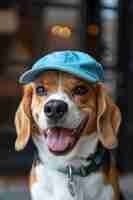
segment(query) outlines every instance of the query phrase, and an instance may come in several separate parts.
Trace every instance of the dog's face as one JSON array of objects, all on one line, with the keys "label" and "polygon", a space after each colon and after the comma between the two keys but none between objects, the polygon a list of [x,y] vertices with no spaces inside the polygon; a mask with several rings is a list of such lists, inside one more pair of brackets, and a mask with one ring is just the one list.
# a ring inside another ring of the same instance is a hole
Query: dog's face
[{"label": "dog's face", "polygon": [[95,132],[97,137],[105,147],[112,148],[117,142],[116,138],[121,119],[120,113],[118,108],[106,94],[103,84],[99,83],[93,84],[76,77],[70,74],[62,72],[54,71],[47,71],[36,79],[35,81],[28,85],[24,89],[24,95],[16,114],[16,126],[18,135],[16,143],[16,149],[22,149],[26,144],[31,134],[37,144],[40,149],[44,148],[47,153],[52,154],[56,156],[62,155],[64,156],[70,154],[83,137],[88,136]]},{"label": "dog's face", "polygon": [[56,72],[48,72],[43,75],[37,80],[33,84],[33,96],[31,106],[32,113],[34,120],[38,127],[40,131],[39,132],[44,135],[49,150],[53,153],[58,155],[67,153],[73,149],[81,135],[85,134],[84,131],[87,125],[88,127],[87,134],[94,131],[96,127],[96,94],[94,88],[93,90],[93,85],[87,83],[69,74]]}]

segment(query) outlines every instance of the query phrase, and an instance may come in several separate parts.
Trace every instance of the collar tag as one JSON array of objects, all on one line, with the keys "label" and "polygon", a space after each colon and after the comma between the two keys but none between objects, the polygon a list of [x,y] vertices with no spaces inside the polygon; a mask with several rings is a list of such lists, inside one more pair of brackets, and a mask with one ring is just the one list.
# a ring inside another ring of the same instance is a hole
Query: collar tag
[{"label": "collar tag", "polygon": [[73,174],[73,170],[72,166],[68,166],[67,168],[68,178],[68,186],[67,184],[68,188],[68,189],[72,197],[75,197],[76,193],[76,185],[74,184],[76,184],[74,180]]}]

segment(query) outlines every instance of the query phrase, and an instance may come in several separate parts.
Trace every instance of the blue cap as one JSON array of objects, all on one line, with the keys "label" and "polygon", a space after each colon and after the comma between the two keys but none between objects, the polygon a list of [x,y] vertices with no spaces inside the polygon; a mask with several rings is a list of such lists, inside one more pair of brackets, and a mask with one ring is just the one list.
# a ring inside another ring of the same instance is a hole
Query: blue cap
[{"label": "blue cap", "polygon": [[19,79],[20,83],[26,84],[31,82],[33,81],[43,72],[51,70],[56,70],[70,73],[71,74],[75,75],[80,78],[84,79],[91,82],[103,81],[104,79],[103,72],[103,68],[101,64],[97,62],[94,58],[87,54],[83,52],[77,51],[73,51],[68,50],[64,51],[59,51],[48,54],[45,56],[39,59],[32,67],[33,68],[23,73]]}]

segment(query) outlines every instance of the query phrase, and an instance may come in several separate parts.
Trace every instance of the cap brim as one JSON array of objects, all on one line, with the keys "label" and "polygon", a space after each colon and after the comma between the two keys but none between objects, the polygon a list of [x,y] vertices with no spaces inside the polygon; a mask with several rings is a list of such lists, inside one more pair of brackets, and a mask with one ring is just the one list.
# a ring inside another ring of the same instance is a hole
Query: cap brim
[{"label": "cap brim", "polygon": [[76,69],[70,68],[72,69],[68,68],[66,70],[66,65],[65,67],[61,67],[60,65],[60,67],[56,66],[52,67],[46,66],[45,68],[35,69],[34,70],[32,69],[25,72],[20,76],[19,82],[23,84],[27,84],[33,81],[43,72],[53,70],[61,71],[69,73],[77,76],[78,77],[88,81],[94,82],[102,80],[100,78],[93,73],[86,71],[79,70],[75,68]]}]

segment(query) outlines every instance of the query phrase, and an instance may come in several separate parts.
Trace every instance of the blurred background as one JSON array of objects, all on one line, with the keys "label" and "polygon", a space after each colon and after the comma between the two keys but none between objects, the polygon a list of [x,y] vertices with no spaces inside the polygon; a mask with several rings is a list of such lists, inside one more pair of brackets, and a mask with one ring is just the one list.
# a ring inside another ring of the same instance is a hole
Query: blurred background
[{"label": "blurred background", "polygon": [[0,103],[1,107],[0,122],[0,200],[3,199],[30,199],[27,189],[27,176],[33,159],[34,149],[32,142],[30,141],[27,147],[24,151],[17,153],[14,148],[14,143],[16,136],[14,124],[14,116],[21,97],[21,88],[18,83],[18,77],[33,64],[36,59],[47,53],[55,50],[72,49],[82,50],[90,54],[103,64],[105,72],[105,80],[109,87],[110,92],[116,102],[120,107],[123,118],[119,136],[120,144],[117,150],[117,160],[118,166],[121,172],[128,175],[129,185],[123,179],[121,184],[125,191],[129,190],[129,186],[133,185],[132,179],[130,175],[133,171],[133,106],[133,94],[132,90],[133,78],[132,79],[133,71],[133,1],[125,0],[40,0],[0,0]]}]

